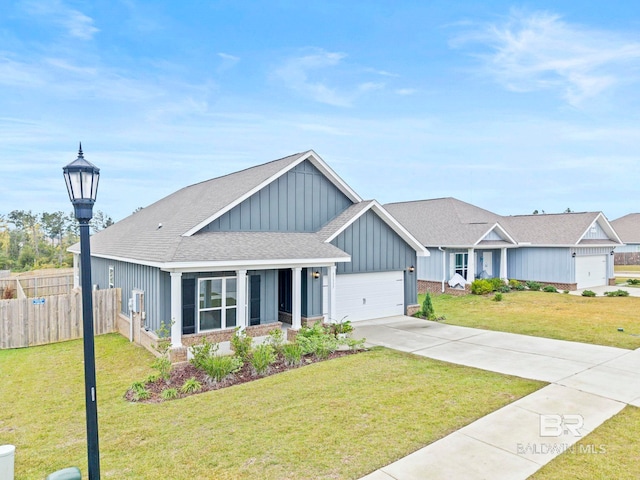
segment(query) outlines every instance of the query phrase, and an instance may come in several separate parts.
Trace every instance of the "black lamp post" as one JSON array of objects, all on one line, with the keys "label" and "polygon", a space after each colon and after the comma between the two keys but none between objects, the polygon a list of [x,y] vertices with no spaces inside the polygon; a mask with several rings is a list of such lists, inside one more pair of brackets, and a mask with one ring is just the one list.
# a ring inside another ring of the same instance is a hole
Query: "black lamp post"
[{"label": "black lamp post", "polygon": [[99,169],[84,159],[80,143],[78,158],[63,168],[65,180],[69,196],[74,208],[75,216],[79,223],[80,231],[82,307],[83,319],[84,360],[85,382],[86,420],[88,451],[88,472],[89,480],[100,480],[97,407],[95,364],[93,317],[92,301],[90,244],[89,233],[89,223],[92,217],[92,209],[96,198],[99,179]]}]

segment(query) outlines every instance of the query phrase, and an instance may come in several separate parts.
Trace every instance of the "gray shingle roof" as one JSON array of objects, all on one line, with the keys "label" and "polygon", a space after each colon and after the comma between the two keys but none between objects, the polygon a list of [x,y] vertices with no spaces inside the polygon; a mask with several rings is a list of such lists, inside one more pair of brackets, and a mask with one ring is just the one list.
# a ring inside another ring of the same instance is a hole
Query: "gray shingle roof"
[{"label": "gray shingle roof", "polygon": [[640,243],[640,213],[632,213],[611,221],[611,224],[618,234],[621,239],[624,243],[632,243],[630,244]]},{"label": "gray shingle roof", "polygon": [[491,212],[454,198],[450,197],[436,199],[386,204],[384,208],[426,246],[442,246],[446,245],[471,246],[475,244],[499,221],[501,217]]},{"label": "gray shingle roof", "polygon": [[[545,214],[513,216],[502,217],[501,223],[512,233],[519,243],[530,243],[534,245],[578,245],[582,237],[600,214],[599,212],[585,212],[579,213]],[[592,244],[616,244],[616,242],[610,242],[606,240],[598,240]],[[583,240],[587,245],[591,242]]]},{"label": "gray shingle roof", "polygon": [[373,201],[363,201],[352,205],[332,220],[327,223],[322,229],[318,231],[318,236],[324,240],[327,239],[346,225],[363,210],[373,203]]}]

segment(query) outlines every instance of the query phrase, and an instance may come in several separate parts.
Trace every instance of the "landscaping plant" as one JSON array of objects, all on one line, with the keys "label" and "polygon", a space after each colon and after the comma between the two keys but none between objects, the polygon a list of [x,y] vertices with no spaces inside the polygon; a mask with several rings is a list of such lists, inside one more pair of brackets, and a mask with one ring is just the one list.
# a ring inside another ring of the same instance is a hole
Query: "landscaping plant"
[{"label": "landscaping plant", "polygon": [[253,375],[258,376],[266,374],[269,372],[269,368],[277,359],[273,346],[268,343],[264,343],[254,348],[249,358],[249,362],[252,367]]},{"label": "landscaping plant", "polygon": [[248,336],[245,330],[237,327],[234,332],[232,337],[230,341],[231,346],[237,356],[241,359],[244,364],[249,358],[251,353],[252,347],[252,337]]}]

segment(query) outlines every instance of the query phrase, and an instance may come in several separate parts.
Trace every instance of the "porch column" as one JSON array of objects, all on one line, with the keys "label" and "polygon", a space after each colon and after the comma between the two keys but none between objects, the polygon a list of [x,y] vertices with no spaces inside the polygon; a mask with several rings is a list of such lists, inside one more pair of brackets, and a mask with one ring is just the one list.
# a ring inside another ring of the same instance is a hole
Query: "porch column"
[{"label": "porch column", "polygon": [[170,272],[171,312],[171,344],[172,348],[177,348],[182,346],[181,340],[182,332],[182,284],[181,280],[182,272]]},{"label": "porch column", "polygon": [[330,323],[335,323],[339,321],[336,317],[336,271],[337,269],[335,265],[333,265],[328,267],[328,285],[329,309],[328,313]]},{"label": "porch column", "polygon": [[243,329],[248,325],[247,318],[247,270],[237,270],[237,297],[236,301],[237,307],[237,326]]},{"label": "porch column", "polygon": [[301,273],[302,267],[296,267],[291,269],[293,273],[292,284],[292,329],[297,330],[301,328]]},{"label": "porch column", "polygon": [[508,270],[507,267],[507,248],[502,248],[501,251],[500,272],[500,278],[505,281],[507,281]]},{"label": "porch column", "polygon": [[476,260],[473,248],[469,248],[468,251],[467,274],[467,282],[472,283],[475,279],[475,274]]}]

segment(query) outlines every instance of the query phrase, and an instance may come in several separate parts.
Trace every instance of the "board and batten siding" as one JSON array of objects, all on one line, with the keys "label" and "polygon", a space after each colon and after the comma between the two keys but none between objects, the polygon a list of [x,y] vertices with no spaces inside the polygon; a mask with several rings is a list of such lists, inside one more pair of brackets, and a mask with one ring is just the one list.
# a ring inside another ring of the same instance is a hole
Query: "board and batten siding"
[{"label": "board and batten siding", "polygon": [[[417,262],[417,272],[419,280],[432,281],[442,281],[444,276],[446,281],[447,279],[448,275],[444,275],[443,268],[443,255],[446,255],[447,251],[443,252],[436,247],[429,247],[430,256],[424,257],[418,257]],[[445,262],[445,268],[448,268],[446,264]]]},{"label": "board and batten siding", "polygon": [[[326,274],[327,268],[321,269],[303,268],[301,273],[302,299],[302,305],[301,312],[302,316],[307,318],[318,317],[323,314],[323,297],[322,299],[323,288],[322,275]],[[313,272],[317,270],[321,275],[318,279],[313,278]]]},{"label": "board and batten siding", "polygon": [[[105,289],[109,287],[109,267],[113,266],[114,280],[114,287],[122,289],[121,304],[121,313],[128,315],[128,300],[132,294],[132,290],[139,290],[144,292],[144,310],[146,314],[145,324],[154,331],[160,328],[161,322],[170,322],[170,306],[166,301],[166,297],[170,297],[168,287],[171,281],[161,280],[162,276],[159,268],[96,257],[92,257],[92,283],[100,289]],[[161,272],[167,276],[166,272]]]},{"label": "board and batten siding", "polygon": [[208,225],[202,231],[253,231],[286,232],[315,232],[353,203],[313,165],[307,160],[298,165]]},{"label": "board and batten siding", "polygon": [[508,274],[508,278],[512,279],[562,283],[575,283],[575,271],[570,249],[561,247],[545,247],[533,248],[521,247],[516,249],[509,249],[507,262]]},{"label": "board and batten siding", "polygon": [[351,262],[342,262],[337,264],[337,274],[345,274],[390,271],[405,271],[405,306],[415,304],[417,300],[417,287],[416,272],[409,274],[407,270],[411,265],[416,266],[417,258],[415,250],[409,245],[379,217],[370,209],[356,220],[330,243],[351,255]]},{"label": "board and batten siding", "polygon": [[598,222],[596,222],[588,229],[583,238],[586,239],[609,239],[609,237],[602,228]]}]

